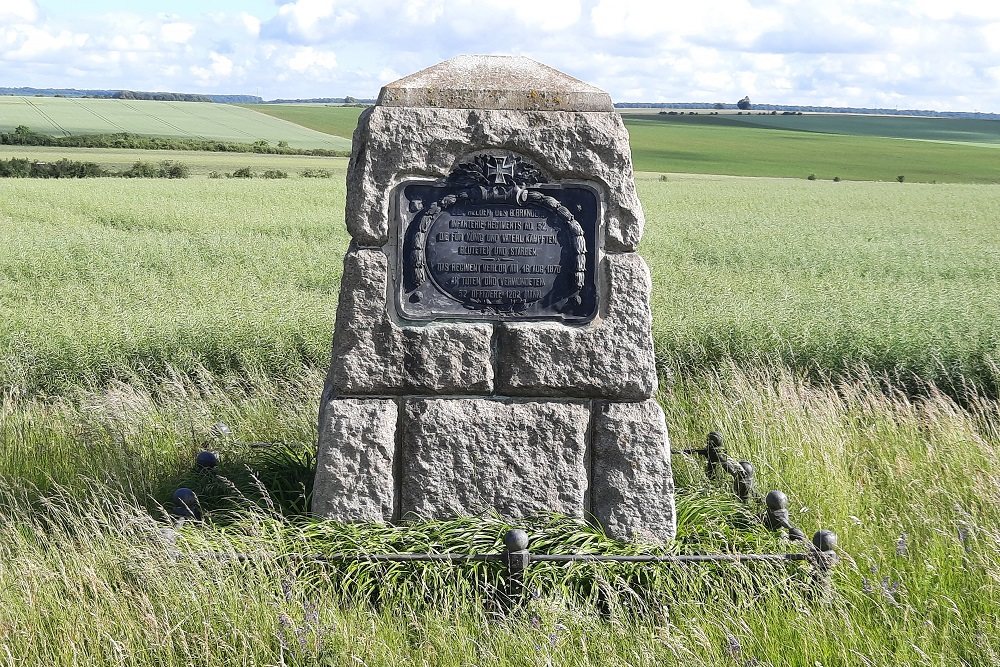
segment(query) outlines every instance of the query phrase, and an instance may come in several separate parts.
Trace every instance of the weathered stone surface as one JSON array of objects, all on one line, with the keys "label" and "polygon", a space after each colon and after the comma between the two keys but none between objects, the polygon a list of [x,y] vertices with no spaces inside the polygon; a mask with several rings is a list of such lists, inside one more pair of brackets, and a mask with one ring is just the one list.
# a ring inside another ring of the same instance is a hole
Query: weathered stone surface
[{"label": "weathered stone surface", "polygon": [[604,91],[536,61],[519,56],[461,55],[405,77],[382,88],[377,103],[383,106],[409,107],[470,108],[520,110],[576,111],[614,111],[609,95]]},{"label": "weathered stone surface", "polygon": [[405,400],[401,452],[401,516],[411,513],[425,518],[475,514],[492,509],[507,517],[523,517],[542,512],[557,512],[579,517],[583,515],[588,479],[586,455],[589,424],[589,405],[577,402],[541,402],[476,399],[415,399]]},{"label": "weathered stone surface", "polygon": [[327,391],[328,396],[396,395],[405,393],[488,394],[493,389],[492,343],[493,325],[488,323],[435,323],[419,326],[400,326],[391,319],[387,307],[388,259],[382,251],[353,248],[346,254]]},{"label": "weathered stone surface", "polygon": [[342,521],[387,522],[393,520],[395,500],[394,464],[398,405],[392,400],[366,399],[333,399],[322,404],[320,414],[318,456],[312,510],[317,515]]},{"label": "weathered stone surface", "polygon": [[649,306],[650,276],[644,261],[635,253],[605,256],[601,267],[605,289],[602,300],[600,317],[586,326],[567,326],[556,323],[523,322],[498,324],[497,361],[497,392],[504,395],[588,397],[642,401],[655,393],[657,380],[651,330],[651,314]]},{"label": "weathered stone surface", "polygon": [[481,149],[500,148],[522,154],[541,167],[550,179],[575,179],[596,182],[603,191],[606,251],[635,251],[641,238],[644,221],[641,206],[635,188],[628,136],[619,114],[611,112],[522,111],[396,107],[376,106],[362,113],[354,138],[354,151],[349,165],[346,222],[355,242],[365,247],[381,247],[389,241],[390,191],[403,180],[421,176],[443,178],[466,156]]},{"label": "weathered stone surface", "polygon": [[595,403],[592,454],[593,471],[591,497],[592,513],[610,536],[620,539],[645,540],[670,540],[675,534],[674,494],[667,428],[662,410],[654,400],[635,403]]}]

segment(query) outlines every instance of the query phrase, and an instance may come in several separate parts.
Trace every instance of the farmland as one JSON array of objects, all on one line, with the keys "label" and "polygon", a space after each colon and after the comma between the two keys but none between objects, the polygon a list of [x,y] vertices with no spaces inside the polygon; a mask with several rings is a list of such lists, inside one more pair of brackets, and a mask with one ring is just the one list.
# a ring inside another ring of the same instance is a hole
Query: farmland
[{"label": "farmland", "polygon": [[280,119],[292,122],[317,131],[351,139],[357,124],[357,120],[362,109],[357,107],[300,104],[296,105],[287,105],[270,104],[266,105],[247,105],[248,109]]},{"label": "farmland", "polygon": [[125,132],[148,136],[208,139],[249,143],[262,139],[274,143],[285,141],[293,148],[321,148],[333,150],[350,150],[350,139],[327,135],[290,122],[274,118],[234,105],[193,102],[167,102],[132,100],[62,98],[35,98],[0,96],[0,131],[10,131],[21,124],[41,133],[59,136],[89,134],[110,134]]},{"label": "farmland", "polygon": [[[996,144],[942,143],[857,134],[843,135],[787,128],[792,120],[808,117],[724,116],[673,117],[648,114],[625,114],[633,148],[633,160],[638,170],[652,171],[805,178],[812,174],[818,179],[892,181],[903,175],[906,181],[970,183],[1000,183],[1000,164]],[[780,128],[761,125],[768,118],[782,118]],[[914,122],[933,119],[903,119]]]},{"label": "farmland", "polygon": [[[711,367],[732,358],[740,362],[776,361],[805,371],[849,373],[854,366],[951,383],[963,378],[996,388],[990,364],[1000,348],[995,322],[1000,316],[998,243],[992,222],[1000,218],[1000,202],[991,186],[811,182],[790,180],[676,176],[665,182],[647,174],[638,181],[650,223],[641,250],[654,270],[654,330],[661,358],[686,367]],[[2,184],[7,195],[0,206],[0,229],[6,241],[0,253],[3,274],[0,379],[29,393],[103,380],[142,369],[156,377],[170,364],[187,369],[197,362],[218,370],[260,363],[270,372],[326,363],[340,264],[347,241],[342,222],[344,160],[328,162],[340,169],[336,178],[278,183],[193,180],[178,183],[44,182],[22,180]]]},{"label": "farmland", "polygon": [[[983,120],[833,115],[771,116],[767,115],[671,115],[625,110],[621,111],[630,134],[635,168],[640,171],[806,178],[811,174],[820,179],[894,181],[901,175],[910,182],[1000,183],[1000,162],[994,149],[1000,147],[1000,121]],[[325,132],[350,137],[360,108],[305,105],[256,105],[251,108]]]},{"label": "farmland", "polygon": [[[835,571],[836,598],[822,605],[796,589],[802,570],[778,577],[745,566],[710,570],[704,579],[661,569],[644,579],[628,568],[544,570],[535,583],[542,593],[524,613],[500,621],[447,569],[329,570],[281,559],[286,554],[405,543],[419,549],[496,549],[505,524],[490,517],[404,531],[347,531],[302,517],[344,249],[345,159],[265,155],[50,149],[0,146],[0,156],[84,157],[125,167],[135,160],[178,159],[203,174],[246,166],[294,171],[321,163],[334,178],[261,181],[197,178],[184,180],[0,181],[0,597],[1,665],[47,664],[224,665],[234,664],[655,665],[995,665],[1000,659],[1000,482],[994,461],[1000,442],[1000,296],[999,185],[942,183],[945,166],[958,180],[975,181],[982,165],[950,144],[772,129],[636,123],[629,119],[637,165],[674,165],[637,175],[648,227],[640,250],[652,269],[655,343],[672,450],[698,446],[709,429],[725,433],[732,455],[755,462],[760,487],[787,490],[795,522],[810,532],[822,525],[838,532],[843,561]],[[673,461],[679,492],[679,550],[783,550],[789,545],[749,526],[749,513],[703,476],[701,461],[678,453]],[[723,148],[756,146],[776,160],[747,159],[755,171],[801,170],[806,158],[783,133],[822,142],[836,167],[856,161],[872,173],[893,168],[879,152],[884,145],[921,145],[926,163],[914,162],[904,183],[761,178],[671,173],[711,159],[720,171],[744,169]],[[180,484],[210,488],[220,511],[205,525],[166,531],[160,504]],[[586,548],[615,548],[589,528],[539,526],[532,537]],[[220,451],[232,488],[191,470],[192,456],[205,444]],[[624,604],[602,617],[594,601],[572,595],[599,580]],[[632,616],[629,588],[652,592],[656,605]],[[256,555],[244,564],[205,559],[207,550]],[[367,604],[392,586],[406,592],[389,604]],[[664,157],[662,151],[690,141],[692,157]],[[234,436],[220,439],[210,429],[221,420]],[[287,451],[251,443],[289,442]]]}]

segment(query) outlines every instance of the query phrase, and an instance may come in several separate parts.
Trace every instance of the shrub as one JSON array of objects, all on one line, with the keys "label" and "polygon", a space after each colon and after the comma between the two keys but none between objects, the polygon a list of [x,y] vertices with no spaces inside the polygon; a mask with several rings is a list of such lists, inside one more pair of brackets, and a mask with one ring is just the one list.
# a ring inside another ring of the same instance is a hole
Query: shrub
[{"label": "shrub", "polygon": [[299,174],[303,177],[308,178],[333,178],[333,173],[331,170],[323,168],[316,168],[312,169],[308,169],[304,170]]},{"label": "shrub", "polygon": [[808,181],[809,180],[816,180],[816,175],[813,173],[812,173],[807,176]]},{"label": "shrub", "polygon": [[155,178],[157,175],[157,170],[155,166],[141,161],[136,161],[130,168],[121,172],[120,176],[127,178]]},{"label": "shrub", "polygon": [[213,179],[218,179],[223,178],[223,174],[218,171],[213,171],[208,172],[208,178]]},{"label": "shrub", "polygon": [[841,180],[839,176],[835,176],[832,180],[835,182],[840,182],[840,180]]},{"label": "shrub", "polygon": [[227,178],[254,178],[256,175],[251,167],[247,166],[236,170],[234,172],[226,174]]},{"label": "shrub", "polygon": [[905,179],[905,176],[903,175],[898,175],[896,178],[897,181],[901,183],[903,183]]},{"label": "shrub", "polygon": [[179,162],[167,160],[161,162],[156,166],[140,161],[135,162],[130,168],[119,173],[120,176],[128,178],[187,178],[190,172],[189,167]]},{"label": "shrub", "polygon": [[188,166],[182,163],[175,161],[165,160],[160,162],[159,171],[159,177],[175,179],[180,178],[186,178],[190,175],[190,170]]},{"label": "shrub", "polygon": [[262,178],[269,179],[283,179],[288,177],[288,173],[284,171],[280,170],[265,170],[261,175]]}]

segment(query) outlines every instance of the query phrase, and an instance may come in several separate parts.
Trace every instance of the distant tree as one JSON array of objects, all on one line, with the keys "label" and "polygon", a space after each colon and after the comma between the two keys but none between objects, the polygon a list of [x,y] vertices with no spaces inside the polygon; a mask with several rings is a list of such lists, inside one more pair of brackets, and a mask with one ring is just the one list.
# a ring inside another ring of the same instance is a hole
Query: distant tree
[{"label": "distant tree", "polygon": [[345,104],[355,104],[357,103],[357,99],[351,96],[345,96],[344,101]]},{"label": "distant tree", "polygon": [[752,108],[750,97],[746,96],[737,102],[737,107],[742,110],[748,110]]},{"label": "distant tree", "polygon": [[720,110],[724,109],[724,104],[718,102],[713,105],[714,110]]}]

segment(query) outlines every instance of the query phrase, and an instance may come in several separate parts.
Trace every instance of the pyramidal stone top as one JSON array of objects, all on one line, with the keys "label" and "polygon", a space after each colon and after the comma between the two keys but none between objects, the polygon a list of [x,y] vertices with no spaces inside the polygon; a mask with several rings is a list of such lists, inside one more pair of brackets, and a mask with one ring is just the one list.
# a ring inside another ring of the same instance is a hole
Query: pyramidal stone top
[{"label": "pyramidal stone top", "polygon": [[463,55],[442,62],[386,85],[381,89],[377,105],[392,107],[416,107],[513,110],[528,111],[613,112],[614,108],[608,93],[546,65],[522,56]]}]

